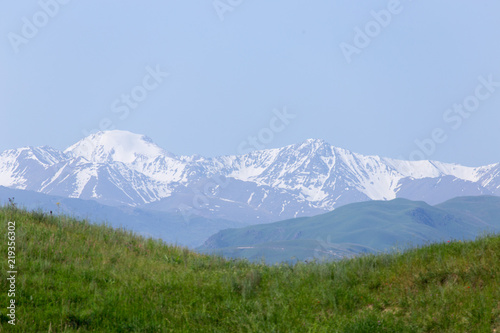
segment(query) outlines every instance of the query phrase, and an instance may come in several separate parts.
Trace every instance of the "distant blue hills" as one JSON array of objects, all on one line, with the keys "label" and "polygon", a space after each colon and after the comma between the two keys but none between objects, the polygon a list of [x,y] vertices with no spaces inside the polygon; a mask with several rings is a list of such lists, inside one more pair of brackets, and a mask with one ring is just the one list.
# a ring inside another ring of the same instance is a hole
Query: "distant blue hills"
[{"label": "distant blue hills", "polygon": [[337,259],[365,253],[371,253],[422,245],[431,242],[439,242],[472,239],[484,233],[500,231],[500,197],[490,196],[476,196],[472,197],[458,197],[434,206],[421,201],[413,201],[401,198],[388,201],[370,201],[345,205],[331,212],[311,217],[296,218],[273,223],[257,225],[236,229],[222,230],[208,239],[198,250],[205,252],[217,253],[234,258],[246,258],[252,261],[264,260],[269,263],[299,260],[326,260]]},{"label": "distant blue hills", "polygon": [[247,224],[216,218],[209,218],[193,215],[188,216],[180,214],[123,206],[109,206],[101,204],[93,200],[87,200],[49,195],[32,191],[18,190],[0,186],[0,204],[7,204],[10,197],[20,206],[32,210],[41,210],[47,213],[63,214],[97,223],[106,223],[115,228],[124,228],[145,236],[161,239],[169,243],[187,246],[193,248],[200,245],[206,240],[207,236],[225,228],[245,226]]},{"label": "distant blue hills", "polygon": [[484,233],[500,231],[500,197],[486,196],[458,197],[433,206],[421,201],[413,201],[401,198],[388,201],[369,201],[345,205],[331,212],[310,217],[295,218],[272,223],[253,225],[217,218],[212,218],[126,206],[106,206],[95,201],[48,195],[32,191],[18,190],[0,186],[0,204],[7,204],[10,197],[22,207],[54,214],[63,214],[88,220],[94,223],[106,223],[116,228],[124,228],[145,236],[161,239],[169,243],[187,246],[206,253],[217,253],[230,258],[246,258],[252,261],[264,260],[268,263],[319,260],[331,260],[354,256],[364,253],[373,253],[422,245],[431,242],[472,239]]}]

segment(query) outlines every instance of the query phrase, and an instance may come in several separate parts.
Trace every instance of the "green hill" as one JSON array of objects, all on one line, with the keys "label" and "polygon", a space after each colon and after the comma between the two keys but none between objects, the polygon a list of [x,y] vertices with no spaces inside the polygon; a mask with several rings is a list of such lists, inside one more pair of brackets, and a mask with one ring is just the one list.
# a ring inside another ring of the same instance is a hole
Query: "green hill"
[{"label": "green hill", "polygon": [[472,197],[458,197],[447,201],[441,204],[435,206],[435,207],[446,210],[454,214],[461,214],[468,219],[477,223],[480,225],[500,227],[500,197],[494,196],[474,196]]},{"label": "green hill", "polygon": [[[455,242],[435,244],[399,254],[367,255],[353,259],[327,263],[304,263],[270,266],[199,254],[154,240],[142,238],[125,231],[63,217],[48,216],[38,212],[27,212],[12,206],[0,208],[0,227],[2,231],[0,285],[0,331],[5,332],[497,332],[500,328],[500,237],[492,235],[469,242]],[[16,284],[15,288],[16,326],[9,325],[6,307],[10,303],[7,259],[7,221],[16,221]]]},{"label": "green hill", "polygon": [[500,232],[500,197],[482,196],[456,198],[439,205],[431,206],[424,202],[399,199],[388,201],[370,201],[351,204],[339,208],[331,212],[307,218],[298,218],[273,223],[256,225],[242,228],[222,230],[209,238],[199,250],[208,253],[219,253],[232,258],[242,257],[254,261],[259,261],[263,258],[269,263],[295,260],[343,258],[354,254],[392,250],[395,247],[401,248],[442,241],[472,239],[485,232]]}]

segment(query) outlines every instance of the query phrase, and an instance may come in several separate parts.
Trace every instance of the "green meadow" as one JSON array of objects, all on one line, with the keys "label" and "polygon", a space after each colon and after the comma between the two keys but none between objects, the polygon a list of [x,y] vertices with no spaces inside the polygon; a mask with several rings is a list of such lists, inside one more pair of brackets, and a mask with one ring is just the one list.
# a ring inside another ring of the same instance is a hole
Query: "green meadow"
[{"label": "green meadow", "polygon": [[[0,254],[0,332],[7,332],[500,332],[500,235],[486,235],[473,241],[430,244],[400,253],[369,255],[339,261],[268,265],[201,254],[157,240],[144,238],[127,231],[89,223],[64,216],[54,216],[35,211],[30,213],[11,204],[0,209]],[[8,275],[8,221],[16,221],[16,255],[15,326],[10,324],[7,309],[10,300]]]}]

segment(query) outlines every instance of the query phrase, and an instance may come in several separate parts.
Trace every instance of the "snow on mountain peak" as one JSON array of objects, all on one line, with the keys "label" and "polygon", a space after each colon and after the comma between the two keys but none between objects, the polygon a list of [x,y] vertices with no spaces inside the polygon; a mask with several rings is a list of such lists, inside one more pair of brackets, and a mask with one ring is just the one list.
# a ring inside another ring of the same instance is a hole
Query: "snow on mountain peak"
[{"label": "snow on mountain peak", "polygon": [[310,138],[306,140],[305,139],[304,144],[310,144],[319,145],[326,144],[328,143],[324,140],[322,139],[318,139]]},{"label": "snow on mountain peak", "polygon": [[163,155],[170,155],[154,143],[149,137],[121,130],[111,130],[98,132],[83,139],[66,149],[65,152],[76,156],[80,156],[92,162],[103,163],[114,161],[121,162],[129,164],[135,161],[139,158],[144,158],[148,159]]},{"label": "snow on mountain peak", "polygon": [[295,148],[297,148],[301,149],[306,148],[314,150],[324,146],[331,147],[331,145],[324,140],[320,139],[307,139],[301,143],[294,145],[289,146]]},{"label": "snow on mountain peak", "polygon": [[[218,211],[221,201],[236,203],[231,209],[239,212],[246,205],[253,209],[281,218],[317,213],[336,208],[340,205],[372,199],[385,200],[400,197],[412,199],[442,201],[458,195],[500,194],[500,164],[475,168],[432,161],[404,161],[376,156],[366,156],[333,146],[323,140],[311,139],[284,147],[254,151],[238,156],[231,155],[211,158],[196,156],[176,156],[165,151],[146,136],[125,131],[113,130],[93,134],[72,145],[63,153],[48,147],[28,148],[6,151],[0,154],[0,185],[37,191],[49,194],[100,200],[105,203],[124,204],[133,206],[160,200],[171,209],[178,209],[180,204],[197,209],[210,201],[215,203],[206,209]],[[226,178],[223,186],[216,179],[220,175]],[[216,189],[219,194],[212,196]]]}]

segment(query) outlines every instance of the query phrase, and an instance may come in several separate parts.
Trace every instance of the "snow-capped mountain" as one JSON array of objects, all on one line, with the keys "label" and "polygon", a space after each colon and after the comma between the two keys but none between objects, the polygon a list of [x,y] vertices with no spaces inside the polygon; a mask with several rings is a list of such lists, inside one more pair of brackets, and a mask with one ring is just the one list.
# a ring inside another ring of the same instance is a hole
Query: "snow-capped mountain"
[{"label": "snow-capped mountain", "polygon": [[0,156],[0,185],[72,198],[91,199],[107,205],[125,205],[165,211],[180,212],[186,216],[192,214],[255,223],[274,221],[293,217],[316,215],[349,203],[370,200],[387,200],[399,197],[436,204],[457,196],[474,195],[500,195],[500,163],[476,168],[431,161],[405,161],[357,154],[331,145],[321,140],[311,140],[281,148],[254,151],[245,155],[208,158],[197,156],[176,156],[159,147],[148,137],[124,131],[114,130],[94,134],[74,144],[62,152],[49,147],[30,147],[4,151]]}]

